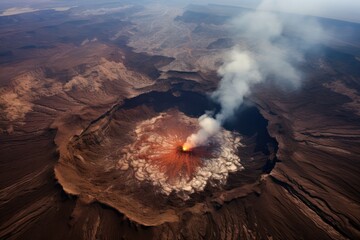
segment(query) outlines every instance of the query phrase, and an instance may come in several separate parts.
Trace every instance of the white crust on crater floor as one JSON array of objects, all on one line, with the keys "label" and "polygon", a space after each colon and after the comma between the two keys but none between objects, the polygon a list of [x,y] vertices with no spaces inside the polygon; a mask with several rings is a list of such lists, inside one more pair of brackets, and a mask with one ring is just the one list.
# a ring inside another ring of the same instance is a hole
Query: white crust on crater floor
[{"label": "white crust on crater floor", "polygon": [[[169,117],[168,113],[163,113],[158,116],[140,123],[135,130],[136,140],[131,144],[125,147],[126,154],[118,162],[118,170],[127,170],[131,167],[135,174],[135,178],[139,181],[149,181],[154,185],[159,187],[162,193],[168,195],[172,192],[181,193],[182,197],[188,198],[189,194],[196,192],[203,191],[207,183],[214,185],[221,184],[226,184],[229,173],[238,171],[244,169],[237,154],[238,148],[242,146],[240,137],[238,134],[222,129],[212,140],[220,144],[220,146],[215,154],[216,157],[206,159],[202,159],[203,163],[201,167],[197,168],[192,178],[185,176],[181,176],[175,180],[168,181],[167,175],[161,171],[157,165],[147,160],[143,157],[150,153],[149,145],[154,143],[161,144],[163,146],[170,145],[178,140],[178,136],[165,136],[160,134],[155,130],[163,124],[156,124],[163,119]],[[198,120],[187,117],[180,112],[177,117],[181,123],[188,124],[192,124],[196,126]]]}]

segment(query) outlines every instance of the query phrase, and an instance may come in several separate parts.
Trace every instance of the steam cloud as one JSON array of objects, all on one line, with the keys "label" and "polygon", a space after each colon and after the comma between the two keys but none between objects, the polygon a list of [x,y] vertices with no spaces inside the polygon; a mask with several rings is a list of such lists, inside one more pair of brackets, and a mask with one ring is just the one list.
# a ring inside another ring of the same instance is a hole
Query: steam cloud
[{"label": "steam cloud", "polygon": [[[209,138],[216,134],[219,130],[221,125],[229,118],[233,116],[238,107],[243,103],[245,97],[251,93],[251,89],[254,85],[262,82],[271,77],[275,82],[281,86],[296,88],[300,86],[302,76],[295,66],[303,61],[302,52],[313,44],[318,42],[322,39],[324,35],[319,25],[313,19],[299,16],[282,15],[267,11],[265,11],[268,7],[271,0],[264,0],[255,11],[247,13],[233,20],[231,25],[237,37],[243,40],[247,45],[244,50],[239,46],[234,47],[227,55],[223,64],[217,72],[222,78],[216,91],[212,93],[212,98],[216,100],[221,105],[221,111],[214,116],[208,113],[201,116],[199,119],[200,130],[187,138],[186,145],[194,147],[206,144]],[[286,36],[287,33],[300,39],[299,45],[294,46],[294,41],[290,42]]]}]

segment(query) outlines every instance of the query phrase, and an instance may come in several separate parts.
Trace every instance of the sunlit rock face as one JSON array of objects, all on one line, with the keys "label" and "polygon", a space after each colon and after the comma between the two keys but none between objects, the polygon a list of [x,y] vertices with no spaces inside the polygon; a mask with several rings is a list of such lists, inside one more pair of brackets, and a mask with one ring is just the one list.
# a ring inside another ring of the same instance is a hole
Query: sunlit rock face
[{"label": "sunlit rock face", "polygon": [[229,173],[244,169],[237,154],[238,149],[241,145],[239,136],[235,133],[230,132],[223,129],[216,135],[204,146],[198,147],[186,152],[181,150],[182,145],[190,134],[195,131],[198,125],[196,119],[185,116],[183,113],[174,110],[170,112],[162,113],[157,116],[142,122],[136,127],[135,131],[134,142],[126,146],[123,151],[125,155],[118,161],[118,167],[119,171],[126,171],[130,168],[133,170],[135,178],[139,181],[148,181],[159,188],[162,193],[168,195],[172,192],[180,193],[187,198],[189,194],[204,190],[207,183],[215,186],[221,184],[225,184]]}]

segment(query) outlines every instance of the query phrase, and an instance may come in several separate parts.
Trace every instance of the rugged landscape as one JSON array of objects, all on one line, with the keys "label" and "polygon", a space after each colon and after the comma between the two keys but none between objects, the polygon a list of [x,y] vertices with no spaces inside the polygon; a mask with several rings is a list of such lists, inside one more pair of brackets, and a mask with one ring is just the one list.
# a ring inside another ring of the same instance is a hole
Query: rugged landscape
[{"label": "rugged landscape", "polygon": [[[197,164],[188,168],[190,175],[197,177],[195,182],[186,181],[178,185],[150,170],[141,151],[148,144],[156,144],[169,132],[183,141],[196,127],[197,118],[208,110],[218,111],[220,106],[208,96],[217,88],[220,79],[216,71],[222,65],[224,53],[235,45],[249,48],[256,47],[231,35],[228,22],[232,17],[253,10],[215,5],[199,6],[193,5],[183,8],[153,4],[140,5],[129,2],[124,4],[93,5],[89,7],[79,6],[67,9],[50,9],[0,17],[0,239],[359,239],[360,233],[360,24],[322,18],[317,19],[324,29],[330,29],[326,42],[306,51],[300,68],[304,74],[301,88],[287,89],[275,86],[276,78],[257,84],[233,118],[226,122],[221,131],[220,147],[207,159],[217,159],[217,166],[201,165],[203,171],[199,173]],[[175,163],[160,163],[171,167]],[[151,136],[159,136],[155,141]]]}]

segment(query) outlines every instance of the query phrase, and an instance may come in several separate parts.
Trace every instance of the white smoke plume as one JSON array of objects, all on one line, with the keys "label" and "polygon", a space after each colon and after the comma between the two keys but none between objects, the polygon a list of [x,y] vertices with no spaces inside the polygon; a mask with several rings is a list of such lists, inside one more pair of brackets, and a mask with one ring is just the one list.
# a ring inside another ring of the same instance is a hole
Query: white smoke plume
[{"label": "white smoke plume", "polygon": [[[296,88],[300,86],[302,76],[295,66],[303,60],[302,51],[314,43],[318,42],[324,34],[318,24],[308,18],[303,18],[299,16],[293,17],[263,10],[267,8],[271,0],[264,0],[255,11],[247,13],[235,19],[231,23],[232,29],[234,29],[236,37],[246,44],[246,47],[235,46],[228,54],[223,64],[217,72],[221,78],[218,89],[211,96],[220,104],[221,108],[220,112],[214,116],[210,114],[205,114],[199,118],[200,130],[187,138],[186,145],[194,147],[206,144],[209,138],[217,133],[224,122],[235,113],[238,108],[243,102],[245,97],[251,93],[251,89],[254,85],[262,82],[271,77],[278,85]],[[301,46],[296,46],[284,36],[287,34],[301,38]]]}]

